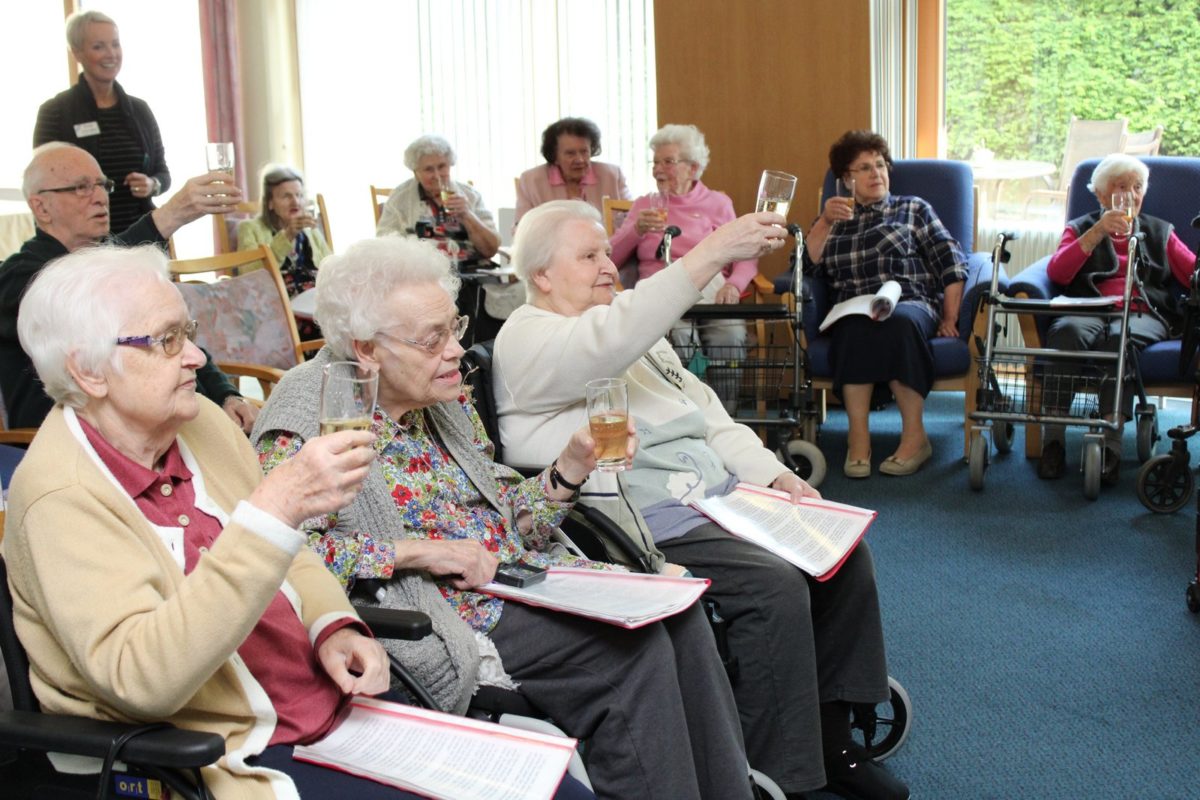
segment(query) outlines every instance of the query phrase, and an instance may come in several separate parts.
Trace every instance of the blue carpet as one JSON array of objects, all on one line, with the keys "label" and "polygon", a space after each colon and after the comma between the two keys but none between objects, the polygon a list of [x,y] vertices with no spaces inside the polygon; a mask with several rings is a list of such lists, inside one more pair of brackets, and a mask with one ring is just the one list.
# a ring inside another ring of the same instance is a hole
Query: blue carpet
[{"label": "blue carpet", "polygon": [[[900,479],[877,474],[858,482],[842,476],[847,419],[839,409],[831,411],[818,442],[831,466],[821,492],[828,498],[876,509],[880,515],[867,534],[877,564],[891,673],[905,685],[914,703],[914,725],[906,746],[886,764],[912,787],[915,798],[1200,798],[1200,763],[1192,737],[1200,720],[1199,619],[1186,610],[1184,589],[1195,571],[1195,504],[1169,517],[1151,514],[1138,503],[1134,489],[1137,467],[1132,430],[1127,431],[1120,483],[1091,503],[1083,497],[1079,459],[1081,429],[1069,430],[1067,478],[1041,482],[1023,454],[1023,431],[1019,428],[1011,455],[994,456],[981,492],[970,491],[961,438],[962,394],[937,392],[929,398],[926,418],[935,458],[916,475]],[[894,408],[871,415],[875,468],[898,443],[899,418]],[[1186,404],[1176,401],[1160,417],[1161,430],[1186,421]],[[1193,464],[1200,453],[1200,441],[1192,443]]]}]

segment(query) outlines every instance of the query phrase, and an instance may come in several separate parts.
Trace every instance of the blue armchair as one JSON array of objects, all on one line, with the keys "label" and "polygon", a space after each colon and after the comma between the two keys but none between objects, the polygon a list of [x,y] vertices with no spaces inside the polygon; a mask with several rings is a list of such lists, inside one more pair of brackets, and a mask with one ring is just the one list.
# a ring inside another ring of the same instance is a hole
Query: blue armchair
[{"label": "blue armchair", "polygon": [[[943,223],[968,255],[968,273],[959,320],[958,338],[938,337],[932,340],[935,375],[934,391],[964,391],[964,457],[969,437],[970,412],[974,410],[978,377],[973,332],[976,325],[986,325],[986,315],[977,315],[980,298],[990,289],[992,263],[990,252],[974,252],[977,208],[972,172],[965,162],[929,159],[896,160],[891,175],[891,192],[896,195],[920,196],[931,204]],[[832,387],[832,370],[829,358],[830,337],[819,332],[818,327],[832,305],[830,289],[825,280],[805,275],[804,328],[814,387],[825,390]],[[776,278],[775,289],[778,294],[790,294],[794,275],[789,271]],[[827,171],[821,197],[833,196],[835,189],[834,176]],[[1006,276],[1000,274],[1000,291],[1007,288]]]},{"label": "blue armchair", "polygon": [[[1149,186],[1142,205],[1143,212],[1172,223],[1178,236],[1194,251],[1200,241],[1200,231],[1190,226],[1200,204],[1196,191],[1200,184],[1200,158],[1182,157],[1142,157],[1150,172]],[[1147,395],[1160,396],[1191,397],[1195,383],[1193,371],[1179,369],[1181,340],[1173,339],[1153,344],[1144,350],[1138,360]],[[1050,257],[1045,257],[1026,268],[1011,280],[1009,290],[1010,295],[1044,299],[1054,297],[1062,292],[1062,288],[1052,283],[1047,273]],[[1089,159],[1080,163],[1073,176],[1068,197],[1066,220],[1073,219],[1098,209],[1098,200],[1086,187],[1100,159]],[[1037,347],[1044,340],[1050,317],[1040,316],[1032,320],[1022,320],[1022,327],[1027,343]],[[1026,428],[1026,456],[1032,458],[1040,456],[1040,429]]]}]

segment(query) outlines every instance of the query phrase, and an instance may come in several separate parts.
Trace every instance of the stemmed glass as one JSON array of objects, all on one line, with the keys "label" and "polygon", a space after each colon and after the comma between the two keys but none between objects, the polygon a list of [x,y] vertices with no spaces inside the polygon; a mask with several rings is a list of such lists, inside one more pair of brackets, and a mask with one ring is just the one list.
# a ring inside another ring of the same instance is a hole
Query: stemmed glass
[{"label": "stemmed glass", "polygon": [[669,201],[666,191],[660,190],[651,195],[650,200],[649,209],[654,212],[662,226],[666,226],[669,209]]},{"label": "stemmed glass", "polygon": [[342,361],[329,363],[323,369],[319,419],[320,435],[347,430],[368,430],[371,425],[378,392],[378,372],[366,368],[357,362]]},{"label": "stemmed glass", "polygon": [[837,197],[842,198],[848,198],[850,202],[851,217],[854,212],[855,190],[856,185],[855,178],[838,178],[836,182],[835,191]]},{"label": "stemmed glass", "polygon": [[1127,226],[1126,233],[1118,235],[1114,235],[1114,239],[1123,240],[1127,238],[1128,234],[1132,229],[1132,223],[1134,215],[1134,198],[1132,192],[1125,190],[1120,190],[1112,193],[1112,209],[1122,212],[1126,220]]},{"label": "stemmed glass", "polygon": [[768,211],[780,214],[786,218],[794,192],[797,178],[787,173],[771,170],[764,170],[761,177],[757,195],[756,212]]}]

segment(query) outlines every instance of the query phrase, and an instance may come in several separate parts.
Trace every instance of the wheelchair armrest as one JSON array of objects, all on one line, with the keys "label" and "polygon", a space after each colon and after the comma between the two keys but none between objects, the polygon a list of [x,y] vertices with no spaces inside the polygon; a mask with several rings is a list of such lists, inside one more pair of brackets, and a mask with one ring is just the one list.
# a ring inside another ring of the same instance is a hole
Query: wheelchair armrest
[{"label": "wheelchair armrest", "polygon": [[[589,549],[582,546],[577,537],[579,532],[602,539],[599,543],[602,548],[605,542],[610,543],[619,554],[621,562],[641,572],[648,573],[655,572],[643,549],[615,522],[603,512],[583,504],[577,503],[571,512],[582,518],[581,531],[564,530],[587,554]],[[605,554],[588,554],[593,560],[605,560]]]},{"label": "wheelchair armrest", "polygon": [[433,632],[430,618],[424,612],[368,606],[356,606],[356,610],[363,622],[369,627],[376,638],[415,641],[423,638]]},{"label": "wheelchair armrest", "polygon": [[[964,287],[959,317],[959,337],[966,341],[971,334],[979,303],[990,289],[993,270],[991,254],[983,252],[974,252],[967,257],[968,272]],[[1009,285],[1006,276],[1002,273],[998,282],[998,291],[1004,293]]]},{"label": "wheelchair armrest", "polygon": [[[141,725],[97,720],[89,718],[13,710],[0,712],[0,746],[47,752],[56,752],[100,758],[105,758],[114,739]],[[128,741],[121,750],[120,759],[131,764],[157,766],[172,769],[190,769],[211,765],[226,753],[225,740],[219,734],[172,728],[146,732]]]}]

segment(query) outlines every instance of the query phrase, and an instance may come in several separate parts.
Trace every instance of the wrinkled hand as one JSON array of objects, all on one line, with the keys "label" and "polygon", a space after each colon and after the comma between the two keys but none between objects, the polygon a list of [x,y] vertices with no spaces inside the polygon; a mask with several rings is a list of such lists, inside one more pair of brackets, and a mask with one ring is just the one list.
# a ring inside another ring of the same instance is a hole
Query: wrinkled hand
[{"label": "wrinkled hand", "polygon": [[664,218],[654,209],[643,209],[639,211],[635,226],[639,235],[645,235],[650,232],[660,232],[664,231],[666,226]]},{"label": "wrinkled hand", "polygon": [[284,230],[285,234],[290,241],[294,241],[299,233],[306,229],[311,229],[317,227],[317,220],[311,216],[304,210],[300,210],[296,215],[288,219],[285,225]]},{"label": "wrinkled hand", "polygon": [[736,304],[740,302],[741,294],[737,287],[726,282],[717,292],[714,299],[715,304]]},{"label": "wrinkled hand", "polygon": [[236,395],[231,395],[223,401],[222,407],[225,412],[245,433],[249,434],[258,415],[260,409],[255,405]]},{"label": "wrinkled hand", "polygon": [[271,471],[248,498],[252,504],[294,528],[309,518],[338,511],[350,503],[361,488],[375,454],[371,446],[375,435],[365,431],[343,431],[315,438],[305,443],[298,453]]},{"label": "wrinkled hand", "polygon": [[[579,483],[595,469],[599,453],[598,445],[591,435],[589,426],[586,425],[575,431],[557,460],[559,471],[571,483]],[[626,467],[631,467],[639,444],[636,432],[636,423],[634,417],[628,416],[627,423]]]},{"label": "wrinkled hand", "polygon": [[467,199],[463,193],[456,193],[452,195],[449,195],[443,204],[443,208],[449,213],[459,217],[464,216],[471,211]]},{"label": "wrinkled hand", "polygon": [[155,187],[155,183],[154,179],[140,172],[132,172],[127,174],[124,180],[124,184],[129,188],[132,195],[137,198],[146,198],[151,196]]},{"label": "wrinkled hand", "polygon": [[182,226],[207,214],[226,213],[232,211],[243,198],[241,190],[233,182],[232,176],[223,172],[211,172],[190,179],[161,207],[154,210],[152,216],[157,228],[164,238],[168,238]]},{"label": "wrinkled hand", "polygon": [[832,197],[827,199],[821,217],[827,224],[831,225],[839,221],[845,221],[853,218],[854,200],[848,197]]},{"label": "wrinkled hand", "polygon": [[957,320],[953,320],[942,319],[939,323],[937,331],[937,335],[943,337],[948,337],[957,338],[959,335]]},{"label": "wrinkled hand", "polygon": [[344,694],[358,694],[373,695],[385,692],[389,687],[389,668],[385,650],[377,641],[362,634],[350,627],[345,627],[328,636],[317,651],[317,657],[322,667]]},{"label": "wrinkled hand", "polygon": [[793,473],[789,471],[781,474],[771,483],[770,488],[789,493],[791,502],[796,503],[806,497],[820,499],[821,495],[818,490],[814,488]]},{"label": "wrinkled hand", "polygon": [[1110,238],[1122,238],[1129,235],[1132,227],[1123,212],[1115,209],[1109,209],[1101,216],[1094,227],[1100,229],[1104,235]]},{"label": "wrinkled hand", "polygon": [[451,585],[460,590],[472,589],[487,583],[493,578],[499,563],[496,557],[476,540],[464,539],[460,540],[415,540],[396,543],[395,568],[400,569],[416,569],[425,571],[434,576],[446,578]]},{"label": "wrinkled hand", "polygon": [[696,254],[696,258],[713,260],[721,265],[761,257],[783,246],[786,242],[786,219],[781,215],[770,212],[758,212],[745,215],[722,225],[702,240],[688,255]]}]

